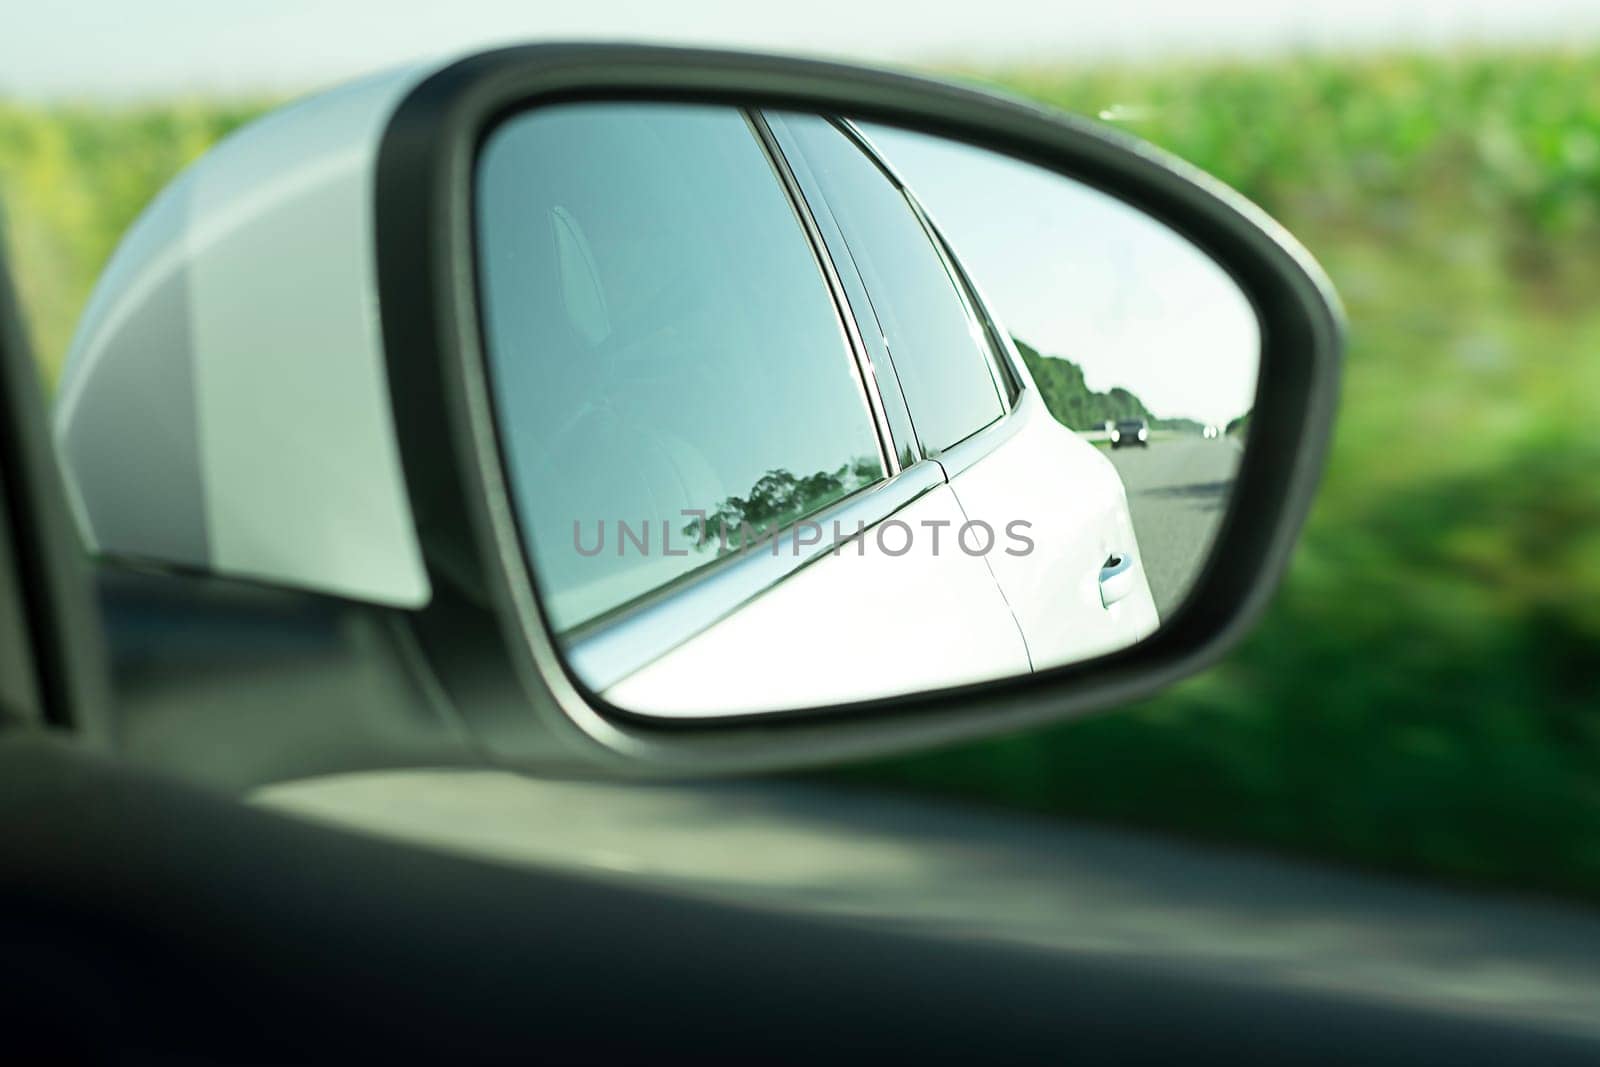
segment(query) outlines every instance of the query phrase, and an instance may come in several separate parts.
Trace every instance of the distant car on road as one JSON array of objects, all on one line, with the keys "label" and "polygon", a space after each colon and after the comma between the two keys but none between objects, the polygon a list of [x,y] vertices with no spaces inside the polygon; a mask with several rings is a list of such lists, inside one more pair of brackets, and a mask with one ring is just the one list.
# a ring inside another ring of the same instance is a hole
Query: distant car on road
[{"label": "distant car on road", "polygon": [[1208,424],[1203,428],[1202,437],[1205,439],[1215,439],[1219,437],[1220,432],[1217,426],[1213,424]]},{"label": "distant car on road", "polygon": [[1118,420],[1111,429],[1110,439],[1112,448],[1117,449],[1124,447],[1138,447],[1147,448],[1149,432],[1147,423],[1144,419]]}]

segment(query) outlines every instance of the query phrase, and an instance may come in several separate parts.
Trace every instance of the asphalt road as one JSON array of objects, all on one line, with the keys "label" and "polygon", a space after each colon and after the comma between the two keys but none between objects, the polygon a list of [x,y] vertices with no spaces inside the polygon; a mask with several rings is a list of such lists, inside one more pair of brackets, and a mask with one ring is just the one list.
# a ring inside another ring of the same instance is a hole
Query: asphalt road
[{"label": "asphalt road", "polygon": [[1107,453],[1124,481],[1139,548],[1158,612],[1164,619],[1180,602],[1206,559],[1225,510],[1242,451],[1237,441],[1225,437],[1209,440],[1188,436],[1153,440],[1149,447],[1111,450]]},{"label": "asphalt road", "polygon": [[1550,903],[1461,890],[1157,837],[856,787],[789,781],[759,781],[671,786],[542,781],[507,773],[441,770],[347,776],[276,786],[257,798],[276,809],[511,864],[529,864],[764,909],[921,930],[932,936],[1009,942],[1053,953],[1111,957],[1169,973],[1199,974],[1207,981],[1318,991],[1477,1016],[1515,1018],[1563,1031],[1600,1037],[1600,915]]}]

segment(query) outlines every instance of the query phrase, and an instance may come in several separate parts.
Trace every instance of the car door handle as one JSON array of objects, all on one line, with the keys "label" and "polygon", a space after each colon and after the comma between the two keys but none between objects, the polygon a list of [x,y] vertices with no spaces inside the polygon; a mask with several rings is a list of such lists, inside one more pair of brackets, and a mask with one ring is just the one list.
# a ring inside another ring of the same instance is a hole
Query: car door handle
[{"label": "car door handle", "polygon": [[1135,585],[1132,555],[1124,553],[1112,553],[1100,568],[1098,579],[1100,594],[1103,606],[1108,608],[1114,603],[1122,599],[1134,590]]}]

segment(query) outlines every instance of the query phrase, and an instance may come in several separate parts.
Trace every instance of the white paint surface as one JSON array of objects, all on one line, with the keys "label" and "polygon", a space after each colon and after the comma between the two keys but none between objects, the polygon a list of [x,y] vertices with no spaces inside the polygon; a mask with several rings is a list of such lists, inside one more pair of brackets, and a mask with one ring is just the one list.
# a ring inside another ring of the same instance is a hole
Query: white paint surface
[{"label": "white paint surface", "polygon": [[[951,540],[964,519],[948,486],[940,485],[892,516],[915,530],[906,555],[885,556],[871,539],[861,556],[850,546],[810,564],[750,603],[606,691],[605,699],[628,710],[673,717],[700,717],[811,707],[904,694],[1026,674],[1029,658],[1014,620],[982,559],[957,551]],[[923,523],[948,523],[935,551]],[[889,551],[898,551],[904,541],[897,532],[885,532]]]}]

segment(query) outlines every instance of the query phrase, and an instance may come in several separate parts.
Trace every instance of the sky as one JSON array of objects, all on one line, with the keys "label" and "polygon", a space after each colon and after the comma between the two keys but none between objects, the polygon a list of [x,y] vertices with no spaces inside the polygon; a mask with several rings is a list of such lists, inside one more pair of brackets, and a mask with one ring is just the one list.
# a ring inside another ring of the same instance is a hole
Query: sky
[{"label": "sky", "polygon": [[1045,354],[1066,357],[1083,367],[1087,386],[1102,393],[1118,385],[1131,390],[1159,417],[1188,417],[1222,426],[1251,408],[1261,349],[1256,315],[1240,288],[1206,255],[1165,226],[1105,194],[1051,172],[997,154],[925,135],[869,125],[862,127],[943,232],[1004,327]]},{"label": "sky", "polygon": [[10,0],[0,19],[0,96],[97,98],[301,92],[389,66],[493,45],[533,39],[621,39],[701,43],[905,63],[1129,58],[1181,53],[1223,53],[1576,40],[1600,38],[1600,3],[1590,0],[1279,0],[938,0],[809,0],[802,4],[738,0],[429,0],[94,0],[61,0],[30,4]]}]

